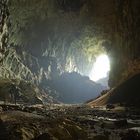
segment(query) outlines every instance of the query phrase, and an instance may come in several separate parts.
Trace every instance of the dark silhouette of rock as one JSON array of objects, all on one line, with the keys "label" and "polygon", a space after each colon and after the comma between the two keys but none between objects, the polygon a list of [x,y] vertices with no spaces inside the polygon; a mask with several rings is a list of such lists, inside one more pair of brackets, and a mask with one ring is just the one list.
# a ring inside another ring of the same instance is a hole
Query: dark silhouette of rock
[{"label": "dark silhouette of rock", "polygon": [[112,104],[107,104],[106,107],[106,109],[114,109],[116,107]]},{"label": "dark silhouette of rock", "polygon": [[118,86],[112,93],[108,101],[108,102],[113,103],[127,103],[125,104],[129,106],[134,105],[139,106],[140,104],[139,100],[140,98],[140,74],[138,74],[128,79]]},{"label": "dark silhouette of rock", "polygon": [[36,138],[33,140],[53,140],[51,136],[49,135],[51,134],[45,133],[44,133],[40,135]]},{"label": "dark silhouette of rock", "polygon": [[61,75],[61,76],[57,78],[59,79],[55,79],[53,87],[59,92],[59,96],[58,100],[59,100],[65,103],[80,103],[85,102],[90,99],[93,98],[97,97],[100,93],[105,87],[99,84],[97,84],[89,79],[88,77],[80,75],[79,73],[73,72],[71,73],[65,73]]},{"label": "dark silhouette of rock", "polygon": [[9,136],[5,126],[2,120],[0,118],[0,140],[9,140]]},{"label": "dark silhouette of rock", "polygon": [[129,130],[125,135],[124,133],[121,139],[122,140],[139,140],[140,139],[140,135],[137,131],[131,130]]},{"label": "dark silhouette of rock", "polygon": [[123,82],[115,88],[114,88],[109,91],[104,95],[103,95],[97,99],[90,102],[89,105],[94,105],[96,104],[97,106],[110,104],[123,104],[125,106],[130,106],[128,107],[132,106],[139,107],[140,105],[140,101],[139,103],[140,97],[140,74],[137,74],[128,79]]},{"label": "dark silhouette of rock", "polygon": [[115,126],[119,128],[122,127],[126,127],[128,124],[126,119],[122,119],[124,120],[118,120],[114,122]]}]

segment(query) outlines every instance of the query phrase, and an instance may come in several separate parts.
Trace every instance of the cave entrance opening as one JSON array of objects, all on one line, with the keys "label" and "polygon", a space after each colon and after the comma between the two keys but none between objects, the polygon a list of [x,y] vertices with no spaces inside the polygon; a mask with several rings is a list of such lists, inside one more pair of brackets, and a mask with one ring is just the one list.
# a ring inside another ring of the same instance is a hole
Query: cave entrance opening
[{"label": "cave entrance opening", "polygon": [[102,83],[101,84],[108,87],[108,80],[110,68],[110,62],[109,58],[107,54],[100,54],[100,55],[96,57],[96,59],[95,63],[94,63],[91,71],[89,75],[90,79],[98,83]]}]

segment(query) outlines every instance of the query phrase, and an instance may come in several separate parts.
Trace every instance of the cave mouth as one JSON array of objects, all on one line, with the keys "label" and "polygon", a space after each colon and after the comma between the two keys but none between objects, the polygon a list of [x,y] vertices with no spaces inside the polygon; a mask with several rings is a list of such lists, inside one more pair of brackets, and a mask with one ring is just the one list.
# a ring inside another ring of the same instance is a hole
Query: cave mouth
[{"label": "cave mouth", "polygon": [[103,79],[106,84],[108,82],[108,78],[110,69],[110,62],[109,58],[107,54],[101,54],[96,57],[96,61],[94,63],[91,71],[89,75],[89,78],[93,81],[98,82],[102,84]]},{"label": "cave mouth", "polygon": [[[15,73],[15,78],[17,74],[20,76],[16,77],[36,85],[43,90],[45,95],[52,97],[52,102],[59,101],[63,103],[83,103],[90,99],[95,98],[100,95],[101,91],[105,89],[103,85],[95,82],[94,78],[102,78],[102,71],[100,74],[100,70],[97,69],[98,73],[94,72],[95,68],[93,64],[95,61],[97,56],[108,53],[108,48],[110,44],[110,39],[104,30],[104,27],[97,23],[93,23],[94,19],[91,13],[95,12],[89,7],[94,3],[83,2],[82,3],[78,0],[75,4],[75,1],[71,2],[66,1],[61,3],[56,2],[55,0],[43,1],[37,3],[33,2],[13,0],[9,5],[10,18],[9,41],[9,56],[6,60],[10,72]],[[12,67],[11,64],[11,54],[14,49],[15,53],[12,59],[17,61],[12,61]],[[21,68],[18,69],[19,65],[24,65],[23,72],[21,73]],[[49,98],[46,97],[44,101],[49,102]],[[16,11],[20,7],[20,12]],[[102,60],[103,64],[107,63]],[[104,70],[106,67],[100,68]],[[75,11],[75,6],[78,8]],[[108,78],[105,82],[108,83]]]}]

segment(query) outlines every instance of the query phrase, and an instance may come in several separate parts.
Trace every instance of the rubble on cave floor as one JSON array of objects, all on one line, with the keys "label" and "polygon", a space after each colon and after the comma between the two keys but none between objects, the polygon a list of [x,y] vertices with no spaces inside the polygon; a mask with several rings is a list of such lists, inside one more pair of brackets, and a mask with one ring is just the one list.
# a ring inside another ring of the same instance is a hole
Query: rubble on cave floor
[{"label": "rubble on cave floor", "polygon": [[129,140],[136,139],[136,140],[140,139],[140,111],[128,108],[123,110],[113,110],[115,109],[107,110],[103,107],[99,108],[91,108],[85,105],[67,105],[61,104],[57,105],[53,104],[53,105],[47,104],[49,105],[36,105],[32,106],[18,105],[0,105],[0,138],[3,140],[46,140],[44,139],[51,140],[93,140],[91,139],[98,140]]}]

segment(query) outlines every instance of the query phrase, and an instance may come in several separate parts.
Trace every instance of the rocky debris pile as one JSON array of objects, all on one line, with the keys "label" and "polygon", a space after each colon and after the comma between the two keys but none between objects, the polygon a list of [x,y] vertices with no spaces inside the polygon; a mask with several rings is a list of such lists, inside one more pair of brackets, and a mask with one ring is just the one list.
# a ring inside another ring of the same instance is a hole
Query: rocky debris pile
[{"label": "rocky debris pile", "polygon": [[[9,139],[16,140],[42,140],[40,139],[54,140],[59,139],[57,140],[68,139],[86,139],[87,137],[87,135],[85,131],[79,126],[74,122],[66,118],[62,117],[63,118],[59,118],[54,114],[50,114],[55,116],[50,116],[50,117],[46,115],[47,110],[47,106],[45,109],[43,106],[33,107],[28,107],[22,108],[19,106],[2,106],[3,110],[6,108],[7,111],[2,111],[0,115],[0,122],[1,124],[0,131],[1,129],[0,134],[1,138],[5,140],[11,140]],[[11,109],[20,110],[22,109],[22,111],[11,111]],[[46,112],[42,111],[45,110],[46,110]],[[28,113],[28,112],[32,112],[33,113]],[[55,108],[54,113],[56,110]],[[41,115],[36,115],[39,114]]]},{"label": "rocky debris pile", "polygon": [[3,101],[6,105],[7,103],[12,104],[26,104],[30,105],[37,104],[56,103],[60,104],[59,103],[59,102],[52,97],[47,91],[34,84],[30,82],[27,82],[23,80],[16,79],[1,79],[0,84],[0,101]]},{"label": "rocky debris pile", "polygon": [[100,109],[98,108],[91,108],[87,106],[81,105],[64,105],[48,104],[46,105],[34,105],[30,106],[16,105],[0,105],[0,134],[1,138],[5,138],[5,139],[9,140],[9,137],[15,140],[40,140],[44,139],[51,140],[78,140],[76,139],[83,140],[93,140],[91,139],[98,140],[130,140],[134,139],[138,140],[140,137],[140,111],[138,110],[128,109],[120,111]]}]

